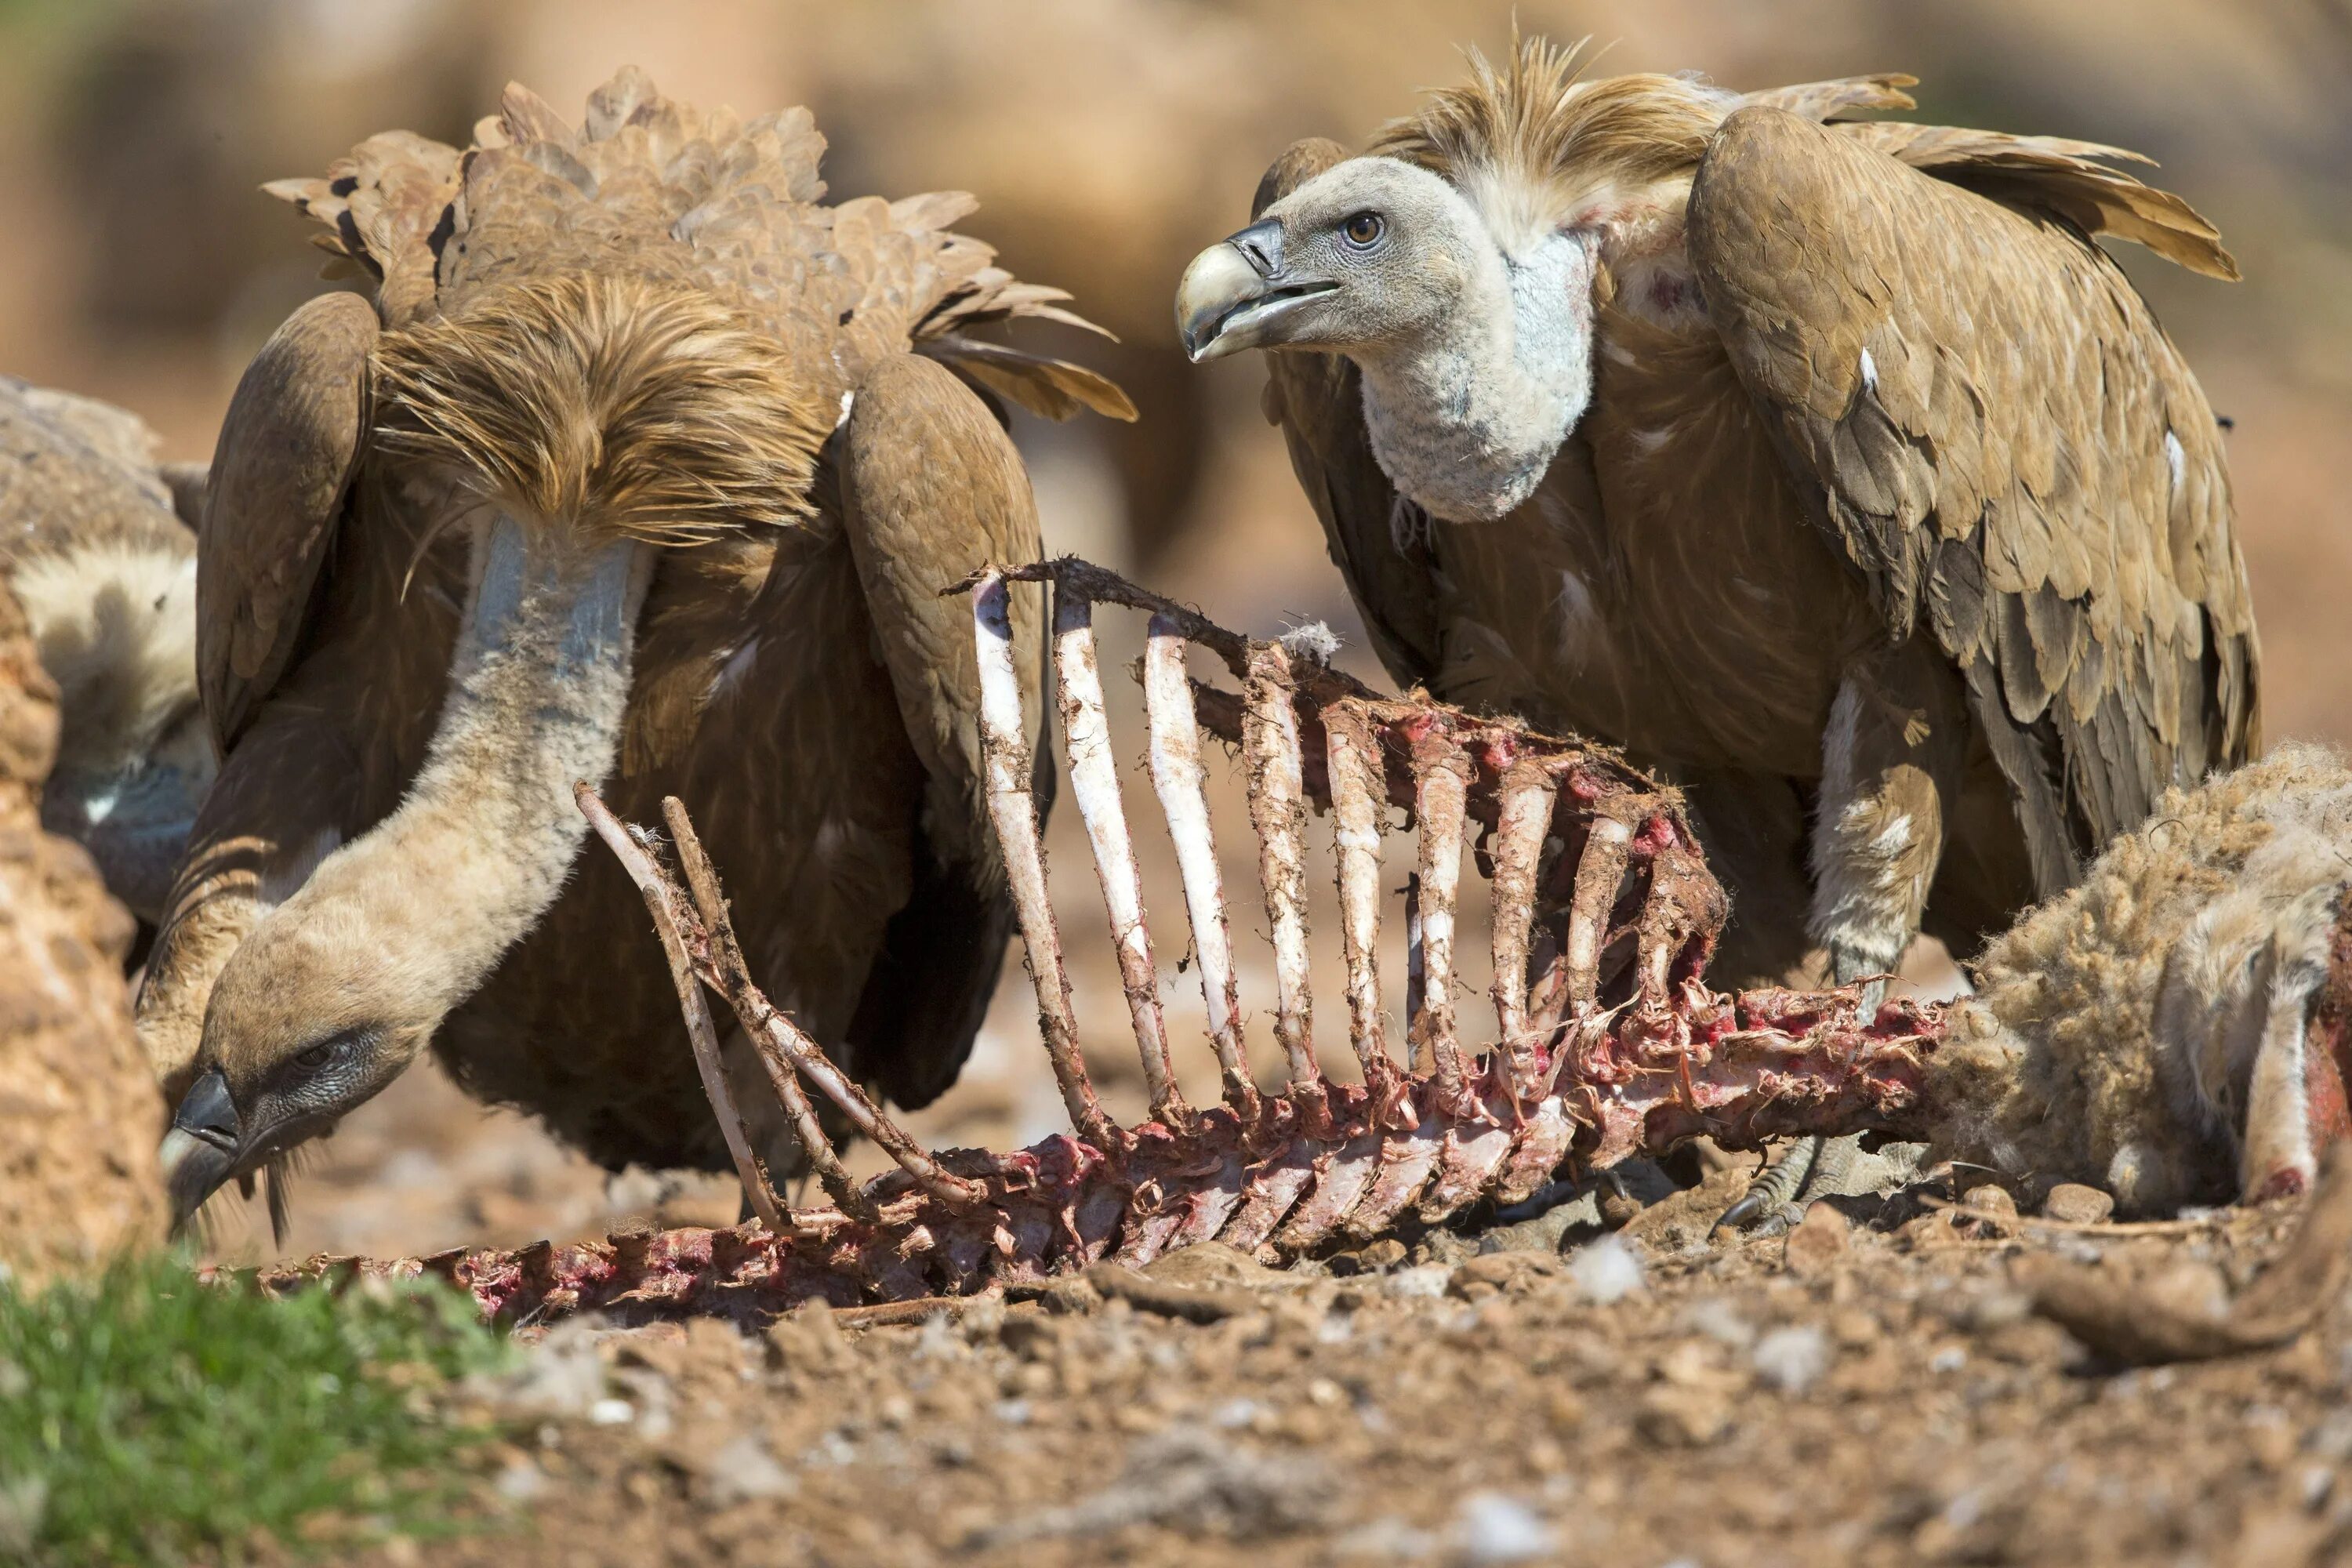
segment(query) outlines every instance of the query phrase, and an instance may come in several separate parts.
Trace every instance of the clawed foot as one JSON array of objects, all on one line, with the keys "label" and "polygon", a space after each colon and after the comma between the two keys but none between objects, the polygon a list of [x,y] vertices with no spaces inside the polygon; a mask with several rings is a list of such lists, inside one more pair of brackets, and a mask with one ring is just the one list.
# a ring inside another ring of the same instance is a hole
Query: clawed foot
[{"label": "clawed foot", "polygon": [[1844,1194],[1847,1180],[1861,1149],[1859,1133],[1832,1139],[1804,1137],[1789,1142],[1781,1155],[1716,1223],[1715,1232],[1742,1233],[1750,1239],[1783,1235],[1800,1220],[1807,1205],[1819,1197]]}]

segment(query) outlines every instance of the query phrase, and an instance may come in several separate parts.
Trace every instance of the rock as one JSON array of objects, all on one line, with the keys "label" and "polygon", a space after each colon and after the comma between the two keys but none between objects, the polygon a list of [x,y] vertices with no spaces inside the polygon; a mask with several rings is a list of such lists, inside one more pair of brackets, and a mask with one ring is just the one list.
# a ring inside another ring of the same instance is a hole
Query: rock
[{"label": "rock", "polygon": [[[1290,1282],[1287,1277],[1257,1262],[1253,1257],[1223,1242],[1202,1241],[1165,1253],[1144,1266],[1140,1272],[1152,1279],[1168,1284],[1195,1286],[1281,1287]],[[1402,1244],[1385,1238],[1362,1250],[1361,1257],[1378,1258],[1368,1266],[1381,1268],[1402,1260],[1404,1254]]]},{"label": "rock", "polygon": [[79,846],[41,831],[38,796],[55,754],[58,722],[54,688],[37,662],[23,616],[14,598],[0,589],[0,1120],[11,1131],[0,1158],[0,1268],[33,1282],[96,1264],[121,1251],[161,1242],[168,1209],[153,1151],[164,1127],[164,1107],[132,1026],[123,965],[136,928],[129,913],[108,895],[93,862]]},{"label": "rock", "polygon": [[1534,1288],[1538,1281],[1559,1274],[1564,1266],[1555,1254],[1533,1251],[1509,1251],[1480,1255],[1465,1262],[1453,1271],[1447,1288],[1448,1294],[1471,1301],[1484,1300],[1499,1293],[1519,1294]]},{"label": "rock", "polygon": [[1465,1498],[1459,1505],[1454,1533],[1462,1563],[1478,1565],[1511,1563],[1553,1558],[1558,1551],[1557,1533],[1538,1513],[1517,1500],[1495,1492],[1475,1492]]},{"label": "rock", "polygon": [[766,1335],[772,1363],[788,1371],[822,1372],[841,1363],[852,1353],[847,1340],[828,1304],[814,1299],[800,1305],[771,1325]]},{"label": "rock", "polygon": [[1645,1391],[1635,1421],[1638,1432],[1652,1444],[1666,1447],[1702,1447],[1720,1441],[1729,1431],[1730,1418],[1726,1396],[1712,1387],[1662,1384]]},{"label": "rock", "polygon": [[1783,1245],[1783,1267],[1802,1278],[1817,1275],[1830,1268],[1847,1253],[1851,1226],[1844,1215],[1827,1203],[1816,1202],[1809,1205],[1799,1224],[1790,1230]]},{"label": "rock", "polygon": [[2115,1205],[2113,1195],[2099,1188],[2082,1184],[2065,1183],[2053,1186],[2044,1199],[2042,1209],[2042,1215],[2049,1219],[2074,1225],[2104,1224],[2112,1215]]},{"label": "rock", "polygon": [[2014,1198],[2006,1188],[1987,1183],[1969,1189],[1962,1195],[1962,1204],[1970,1213],[1954,1217],[1962,1223],[1979,1227],[1979,1233],[2003,1237],[2016,1234],[2019,1211]]},{"label": "rock", "polygon": [[743,1431],[703,1458],[699,1468],[710,1503],[723,1509],[740,1502],[792,1497],[798,1492],[798,1480],[778,1462],[765,1439],[758,1433]]}]

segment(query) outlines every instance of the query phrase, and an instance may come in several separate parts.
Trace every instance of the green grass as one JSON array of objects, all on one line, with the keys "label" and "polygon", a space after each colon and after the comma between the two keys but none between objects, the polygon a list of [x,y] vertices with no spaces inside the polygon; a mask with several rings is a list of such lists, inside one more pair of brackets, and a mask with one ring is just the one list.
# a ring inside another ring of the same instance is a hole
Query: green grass
[{"label": "green grass", "polygon": [[436,1396],[451,1380],[499,1360],[504,1342],[477,1321],[470,1302],[443,1286],[362,1287],[336,1299],[320,1289],[273,1301],[250,1289],[201,1285],[179,1263],[162,1258],[121,1264],[93,1282],[59,1284],[30,1296],[0,1283],[0,1562],[65,1565],[239,1560],[263,1542],[297,1555],[397,1532],[446,1531],[463,1474],[454,1461],[482,1432],[443,1413],[452,1402]]}]

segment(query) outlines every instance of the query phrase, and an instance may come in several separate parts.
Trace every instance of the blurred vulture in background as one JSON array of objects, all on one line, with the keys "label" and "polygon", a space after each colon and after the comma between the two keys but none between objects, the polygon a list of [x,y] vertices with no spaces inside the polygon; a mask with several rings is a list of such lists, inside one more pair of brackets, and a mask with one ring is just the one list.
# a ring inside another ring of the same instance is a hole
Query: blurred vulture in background
[{"label": "blurred vulture in background", "polygon": [[110,892],[150,925],[160,919],[170,879],[214,772],[214,754],[198,705],[194,668],[196,543],[180,509],[194,510],[204,483],[202,468],[155,462],[156,437],[136,416],[101,402],[0,377],[0,570],[25,612],[43,668],[58,689],[60,724],[56,763],[42,795],[42,826],[79,842],[91,853]]},{"label": "blurred vulture in background", "polygon": [[[606,855],[574,867],[585,831],[572,784],[597,784],[624,819],[656,821],[664,795],[682,796],[730,883],[752,978],[866,1081],[902,1105],[924,1104],[956,1076],[994,983],[1012,920],[982,797],[968,605],[938,592],[979,563],[1039,552],[1030,487],[991,403],[1001,396],[1050,416],[1132,410],[1101,377],[970,333],[1015,316],[1067,320],[1061,291],[1018,282],[950,226],[975,205],[959,194],[822,205],[821,139],[804,110],[745,121],[667,100],[628,69],[593,94],[580,130],[518,87],[465,152],[400,132],[371,138],[320,179],[272,186],[328,228],[320,242],[373,281],[373,299],[331,294],[298,310],[250,365],[223,425],[203,527],[197,648],[205,710],[225,764],[193,839],[139,1004],[142,1034],[179,1106],[163,1155],[180,1213],[321,1131],[391,1081],[427,1043],[472,1093],[526,1110],[603,1164],[730,1168],[640,900]],[[1015,603],[1019,654],[1043,674],[1040,605]],[[798,1155],[779,1111],[759,1133],[779,1172]]]},{"label": "blurred vulture in background", "polygon": [[[2095,236],[2129,239],[2202,275],[2237,276],[2213,228],[2182,202],[2108,166],[2135,155],[2083,142],[1840,118],[1912,104],[1896,75],[1734,94],[1682,76],[1578,79],[1577,53],[1535,40],[1381,132],[1360,158],[1323,141],[1294,145],[1265,176],[1252,225],[1197,258],[1181,285],[1178,321],[1193,358],[1276,349],[1265,404],[1391,673],[1454,700],[1612,739],[1685,782],[1736,905],[1717,983],[1784,973],[1818,943],[1838,984],[1886,974],[1923,928],[1965,955],[2023,906],[2071,886],[2095,848],[2142,819],[2164,787],[2245,759],[2258,748],[2257,643],[2215,416],[2177,350]],[[1807,1152],[1758,1188],[1757,1205],[1777,1205],[1806,1174]]]}]

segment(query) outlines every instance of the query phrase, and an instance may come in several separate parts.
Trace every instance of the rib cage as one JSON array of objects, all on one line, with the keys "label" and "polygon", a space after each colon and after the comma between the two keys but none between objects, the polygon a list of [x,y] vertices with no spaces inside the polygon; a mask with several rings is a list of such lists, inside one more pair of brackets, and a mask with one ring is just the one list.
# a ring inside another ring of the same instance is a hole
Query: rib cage
[{"label": "rib cage", "polygon": [[[984,1291],[1112,1260],[1134,1265],[1206,1238],[1286,1258],[1528,1197],[1567,1164],[1597,1169],[1705,1131],[1735,1147],[1793,1132],[1908,1126],[1943,1020],[1938,1009],[1895,1000],[1865,1016],[1857,991],[1712,993],[1703,979],[1727,904],[1696,849],[1678,797],[1606,751],[1417,698],[1388,698],[1278,642],[1249,640],[1092,564],[1069,559],[982,574],[971,583],[990,811],[1005,857],[1046,1050],[1074,1131],[1012,1153],[923,1151],[749,980],[716,875],[677,801],[665,807],[683,887],[649,832],[618,823],[584,784],[579,804],[642,891],[671,963],[694,1047],[759,1220],[729,1230],[617,1234],[607,1241],[366,1266],[455,1279],[496,1315],[540,1317],[588,1307],[761,1316],[814,1298],[842,1305]],[[1072,796],[1086,826],[1150,1103],[1148,1121],[1124,1128],[1108,1117],[1088,1079],[1045,869],[1007,615],[1009,583],[1051,584],[1056,679]],[[1142,669],[1152,789],[1174,843],[1221,1089],[1217,1104],[1193,1107],[1177,1081],[1096,653],[1095,610],[1109,604],[1150,616]],[[1231,927],[1203,779],[1202,733],[1240,749],[1276,973],[1276,1035],[1288,1076],[1280,1094],[1260,1093],[1245,1058]],[[700,987],[725,996],[755,1047],[832,1202],[817,1209],[783,1206],[742,1134]],[[1334,824],[1348,1037],[1362,1082],[1328,1079],[1318,1055],[1307,962],[1305,842],[1310,804]],[[1494,867],[1494,1038],[1467,1048],[1453,1001],[1461,854],[1475,827]],[[1380,1010],[1381,818],[1400,806],[1412,812],[1421,838],[1407,920],[1408,1055],[1397,1058]],[[804,1079],[900,1167],[859,1185],[814,1130]],[[1191,679],[1184,660],[1195,644],[1223,661],[1240,690]],[[355,1267],[321,1258],[278,1280]]]}]

